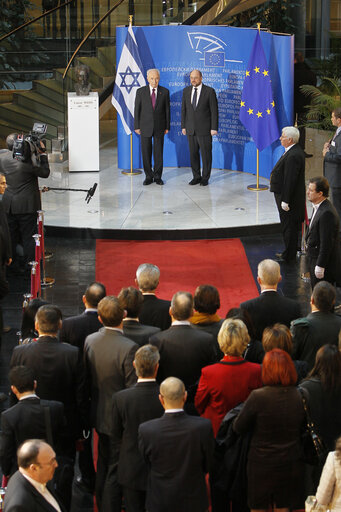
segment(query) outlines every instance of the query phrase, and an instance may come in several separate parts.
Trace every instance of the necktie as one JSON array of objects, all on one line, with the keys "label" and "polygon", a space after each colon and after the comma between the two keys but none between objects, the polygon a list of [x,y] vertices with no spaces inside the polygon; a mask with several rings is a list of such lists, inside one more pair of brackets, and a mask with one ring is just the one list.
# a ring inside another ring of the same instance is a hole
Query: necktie
[{"label": "necktie", "polygon": [[195,111],[196,108],[197,102],[197,88],[194,88],[194,92],[192,100],[192,105]]},{"label": "necktie", "polygon": [[155,90],[153,87],[152,92],[151,98],[152,104],[153,109],[155,109],[156,98],[155,94]]}]

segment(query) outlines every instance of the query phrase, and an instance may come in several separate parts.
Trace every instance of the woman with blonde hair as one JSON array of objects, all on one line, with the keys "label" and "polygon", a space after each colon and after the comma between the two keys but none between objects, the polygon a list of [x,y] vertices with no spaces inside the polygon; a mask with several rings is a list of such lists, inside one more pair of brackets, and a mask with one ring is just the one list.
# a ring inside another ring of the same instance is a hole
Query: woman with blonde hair
[{"label": "woman with blonde hair", "polygon": [[262,383],[261,376],[261,365],[249,362],[243,359],[242,355],[250,339],[246,326],[241,320],[231,318],[224,321],[218,335],[218,342],[221,350],[225,356],[217,363],[203,368],[197,391],[195,398],[195,406],[200,415],[211,420],[215,437],[217,434],[222,420],[227,412],[240,403],[246,400],[252,390],[261,387]]},{"label": "woman with blonde hair", "polygon": [[336,442],[335,451],[330,451],[323,469],[316,495],[317,503],[320,505],[326,505],[331,512],[341,512],[341,437],[339,437]]}]

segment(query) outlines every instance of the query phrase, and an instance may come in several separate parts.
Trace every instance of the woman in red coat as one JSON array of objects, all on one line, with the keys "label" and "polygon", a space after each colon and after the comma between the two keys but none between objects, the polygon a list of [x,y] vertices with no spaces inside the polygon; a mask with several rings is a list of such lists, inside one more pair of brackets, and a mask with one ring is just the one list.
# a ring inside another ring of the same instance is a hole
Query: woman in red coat
[{"label": "woman in red coat", "polygon": [[235,319],[228,319],[223,322],[218,335],[218,342],[221,350],[224,354],[223,359],[217,363],[203,368],[197,391],[195,398],[195,406],[200,415],[211,420],[215,437],[217,434],[222,420],[227,412],[240,403],[246,400],[251,391],[262,386],[261,373],[261,365],[243,360],[242,355],[250,340],[246,326],[241,320]]}]

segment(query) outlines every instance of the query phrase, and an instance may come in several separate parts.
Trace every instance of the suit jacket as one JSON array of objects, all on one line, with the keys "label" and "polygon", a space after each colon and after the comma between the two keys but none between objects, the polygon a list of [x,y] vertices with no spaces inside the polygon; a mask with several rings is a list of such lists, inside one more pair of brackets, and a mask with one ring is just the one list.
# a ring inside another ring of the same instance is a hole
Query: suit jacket
[{"label": "suit jacket", "polygon": [[0,452],[1,469],[5,475],[12,475],[17,469],[16,451],[20,444],[28,439],[43,439],[47,440],[47,435],[44,411],[44,406],[50,409],[51,426],[53,441],[53,446],[58,456],[63,453],[63,447],[61,434],[65,427],[64,408],[61,402],[42,400],[37,397],[30,397],[19,401],[15,405],[4,411],[1,415]]},{"label": "suit jacket", "polygon": [[3,206],[2,201],[0,201],[0,232],[1,254],[1,259],[0,264],[4,265],[12,256],[12,247],[10,234],[7,220],[7,216]]},{"label": "suit jacket", "polygon": [[334,277],[334,280],[339,280],[340,276],[340,265],[341,259],[340,255],[339,226],[340,222],[337,213],[335,209],[328,199],[325,199],[320,205],[306,234],[306,245],[307,255],[310,260],[314,261],[314,264],[327,269],[330,276]]},{"label": "suit jacket", "polygon": [[34,213],[41,208],[40,194],[38,186],[38,177],[47,178],[50,173],[49,163],[46,155],[42,155],[40,167],[35,167],[29,162],[20,162],[12,157],[12,152],[8,151],[0,155],[0,170],[6,175],[7,187],[3,197],[3,206],[6,213],[19,214]]},{"label": "suit jacket", "polygon": [[112,398],[114,393],[131,386],[136,383],[136,376],[133,364],[135,353],[139,346],[118,331],[102,327],[99,332],[89,335],[86,339],[84,347],[84,351],[87,379],[90,387],[91,403],[91,420],[93,425],[99,433],[110,435],[112,431]]},{"label": "suit jacket", "polygon": [[154,135],[163,135],[165,131],[170,129],[170,105],[169,90],[161,86],[157,86],[157,95],[156,97],[155,110],[152,106],[149,83],[148,85],[138,89],[136,93],[134,113],[134,129],[141,129],[141,135],[145,137],[150,137]]},{"label": "suit jacket", "polygon": [[155,382],[140,382],[131,388],[120,391],[113,396],[113,420],[112,441],[114,445],[119,450],[118,473],[118,480],[121,485],[134,489],[142,490],[146,490],[147,484],[147,467],[138,449],[138,427],[142,423],[152,419],[161,417],[164,411],[159,399],[159,385]]},{"label": "suit jacket", "polygon": [[150,512],[170,512],[207,511],[208,503],[205,479],[205,474],[210,471],[214,445],[212,429],[210,421],[204,418],[189,416],[183,412],[176,413],[165,413],[161,418],[152,420],[140,425],[139,430],[139,448],[149,468],[147,488],[146,509]]},{"label": "suit jacket", "polygon": [[169,309],[171,304],[170,301],[157,298],[155,295],[143,294],[143,301],[141,309],[139,316],[139,321],[145,325],[158,327],[162,330],[167,329],[171,324],[171,318],[169,314]]},{"label": "suit jacket", "polygon": [[10,368],[19,365],[26,365],[33,369],[37,385],[36,393],[41,399],[54,400],[64,403],[64,411],[67,422],[68,432],[70,436],[77,438],[86,421],[87,411],[87,404],[85,394],[85,376],[83,363],[79,355],[79,349],[68,344],[59,342],[57,338],[46,336],[40,336],[37,341],[25,345],[21,345],[14,348],[10,364]]},{"label": "suit jacket", "polygon": [[186,135],[193,135],[195,134],[199,136],[210,135],[210,130],[218,130],[218,105],[215,90],[212,88],[202,84],[202,87],[198,102],[195,111],[193,108],[191,101],[192,86],[188,86],[183,90],[181,116],[181,128],[186,130]]},{"label": "suit jacket", "polygon": [[258,341],[262,339],[263,330],[267,327],[272,326],[278,322],[290,327],[291,321],[300,317],[301,315],[301,311],[299,303],[296,301],[281,295],[275,291],[267,291],[262,293],[257,297],[244,302],[240,304],[240,307],[248,311],[254,324],[255,333],[255,337]]},{"label": "suit jacket", "polygon": [[141,324],[140,322],[132,319],[128,319],[123,321],[123,329],[124,335],[132,340],[140,346],[147,344],[149,341],[150,336],[160,331],[160,328]]},{"label": "suit jacket", "polygon": [[329,149],[324,158],[324,175],[328,180],[331,187],[341,187],[341,131],[334,139],[335,146],[331,145]]},{"label": "suit jacket", "polygon": [[[4,511],[7,512],[56,512],[56,509],[51,505],[45,499],[25,477],[18,471],[10,478],[5,496]],[[65,512],[65,509],[54,493],[51,486],[48,485],[48,489],[57,501],[62,511]]]},{"label": "suit jacket", "polygon": [[306,195],[305,188],[305,157],[304,152],[299,144],[296,144],[282,155],[273,169],[270,178],[270,191],[280,195],[280,200],[289,204],[291,214],[300,221],[304,221],[305,211],[305,199]]},{"label": "suit jacket", "polygon": [[156,346],[160,353],[160,364],[157,376],[157,381],[161,383],[166,378],[172,376],[181,379],[187,387],[193,386],[200,378],[201,369],[206,366],[216,362],[217,358],[213,336],[190,325],[172,325],[170,328],[154,335],[150,339],[150,343]]},{"label": "suit jacket", "polygon": [[59,336],[60,341],[64,343],[68,343],[77,347],[83,352],[84,343],[87,336],[99,330],[103,326],[98,319],[97,311],[89,311],[85,310],[81,315],[67,318],[63,321]]},{"label": "suit jacket", "polygon": [[338,338],[341,327],[341,317],[331,312],[326,312],[317,311],[306,316],[308,317],[297,319],[292,323],[291,330],[293,337],[293,359],[302,360],[308,362],[308,370],[311,370],[315,363],[315,357],[317,352],[320,347],[327,343],[331,344],[338,345]]}]

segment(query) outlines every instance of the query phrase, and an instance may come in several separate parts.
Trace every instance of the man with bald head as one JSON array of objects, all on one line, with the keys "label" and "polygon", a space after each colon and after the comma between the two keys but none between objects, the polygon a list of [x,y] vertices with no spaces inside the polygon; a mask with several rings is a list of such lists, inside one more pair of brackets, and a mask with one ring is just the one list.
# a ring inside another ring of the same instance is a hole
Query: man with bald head
[{"label": "man with bald head", "polygon": [[191,510],[198,512],[208,511],[208,501],[205,480],[205,476],[210,470],[213,455],[214,441],[211,422],[204,418],[187,415],[183,410],[187,395],[183,382],[175,377],[169,377],[161,383],[159,399],[165,411],[162,417],[141,424],[139,428],[139,445],[140,451],[147,464],[149,473],[147,487],[146,509],[150,512],[168,511],[187,512]]},{"label": "man with bald head", "polygon": [[[215,90],[207,86],[202,83],[202,74],[200,70],[191,70],[190,77],[191,86],[186,87],[183,91],[181,117],[181,124],[182,134],[187,136],[189,146],[190,156],[193,178],[188,185],[195,185],[200,183],[201,186],[207,186],[211,174],[212,158],[212,136],[218,134],[218,105]],[[202,161],[202,176],[200,170],[200,152]]]},{"label": "man with bald head", "polygon": [[47,484],[52,480],[55,470],[58,465],[55,452],[50,445],[41,440],[36,439],[32,439],[24,442],[19,448],[17,454],[18,464],[19,470],[10,478],[5,498],[4,512],[16,512],[20,510],[22,512],[51,512],[55,511],[62,512],[65,510],[52,489]]},{"label": "man with bald head", "polygon": [[257,280],[261,289],[261,294],[257,297],[246,301],[240,304],[240,307],[248,311],[253,322],[255,332],[255,336],[258,341],[262,339],[263,330],[267,327],[273,326],[276,323],[280,323],[290,327],[291,321],[301,316],[301,310],[298,302],[289,298],[285,297],[277,291],[278,285],[282,278],[281,276],[279,263],[271,259],[267,259],[260,262],[258,266],[258,275]]},{"label": "man with bald head", "polygon": [[[159,185],[165,184],[161,178],[163,169],[163,152],[164,136],[170,129],[170,103],[169,90],[159,85],[160,77],[160,73],[158,69],[148,69],[147,76],[148,85],[138,89],[136,93],[134,113],[134,130],[141,138],[141,147],[144,170],[146,177],[142,185],[149,185],[154,182]],[[154,172],[152,169],[152,152],[154,159]]]}]

